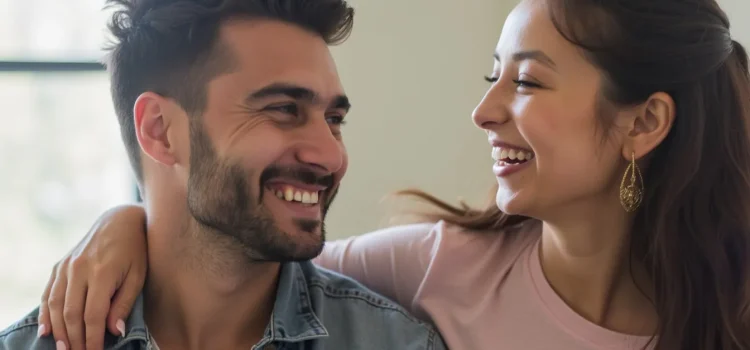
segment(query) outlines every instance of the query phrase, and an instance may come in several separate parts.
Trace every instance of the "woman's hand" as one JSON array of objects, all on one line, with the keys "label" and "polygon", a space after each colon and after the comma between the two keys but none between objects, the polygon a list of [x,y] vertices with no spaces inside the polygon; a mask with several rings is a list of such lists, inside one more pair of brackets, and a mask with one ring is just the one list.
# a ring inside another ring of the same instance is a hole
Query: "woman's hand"
[{"label": "woman's hand", "polygon": [[79,350],[102,350],[106,327],[112,334],[120,336],[125,332],[125,322],[144,284],[147,268],[147,244],[145,230],[145,211],[141,206],[129,205],[114,208],[104,213],[78,245],[55,265],[42,297],[39,315],[39,336],[47,336],[52,332],[60,350],[63,343],[66,349]]}]

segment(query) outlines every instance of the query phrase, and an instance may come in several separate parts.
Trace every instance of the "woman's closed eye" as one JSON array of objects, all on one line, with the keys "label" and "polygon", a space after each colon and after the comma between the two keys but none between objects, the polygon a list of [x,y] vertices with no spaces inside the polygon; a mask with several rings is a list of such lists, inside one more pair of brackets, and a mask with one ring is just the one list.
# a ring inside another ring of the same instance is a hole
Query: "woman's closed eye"
[{"label": "woman's closed eye", "polygon": [[513,82],[519,88],[540,88],[543,87],[539,84],[531,81],[519,79],[514,79]]},{"label": "woman's closed eye", "polygon": [[[541,88],[542,86],[538,83],[529,80],[519,79],[515,79],[513,80],[512,80],[515,85],[520,88]],[[485,76],[484,79],[488,82],[493,84],[497,82],[499,79],[499,77],[493,76]]]}]

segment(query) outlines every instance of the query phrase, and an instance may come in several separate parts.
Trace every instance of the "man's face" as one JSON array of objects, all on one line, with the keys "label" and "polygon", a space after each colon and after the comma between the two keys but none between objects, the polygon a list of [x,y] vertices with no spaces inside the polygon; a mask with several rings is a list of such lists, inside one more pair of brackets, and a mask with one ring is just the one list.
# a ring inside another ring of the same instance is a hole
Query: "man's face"
[{"label": "man's face", "polygon": [[324,243],[323,220],[347,167],[347,156],[341,137],[341,123],[349,108],[332,58],[327,45],[321,38],[295,26],[276,21],[238,20],[224,24],[221,31],[221,40],[234,58],[235,66],[231,73],[219,76],[208,83],[206,108],[202,116],[193,116],[190,120],[190,166],[187,187],[188,209],[198,223],[220,234],[231,236],[251,259],[273,261],[307,260],[319,255]]}]

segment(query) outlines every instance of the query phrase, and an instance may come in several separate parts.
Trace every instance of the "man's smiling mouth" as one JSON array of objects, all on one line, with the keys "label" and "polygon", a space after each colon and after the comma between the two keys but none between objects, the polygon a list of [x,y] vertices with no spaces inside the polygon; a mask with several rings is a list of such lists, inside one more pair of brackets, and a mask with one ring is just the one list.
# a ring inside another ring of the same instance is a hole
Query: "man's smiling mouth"
[{"label": "man's smiling mouth", "polygon": [[314,205],[318,203],[323,191],[306,189],[287,184],[273,184],[266,187],[278,198],[290,202],[298,202],[304,204],[310,204]]}]

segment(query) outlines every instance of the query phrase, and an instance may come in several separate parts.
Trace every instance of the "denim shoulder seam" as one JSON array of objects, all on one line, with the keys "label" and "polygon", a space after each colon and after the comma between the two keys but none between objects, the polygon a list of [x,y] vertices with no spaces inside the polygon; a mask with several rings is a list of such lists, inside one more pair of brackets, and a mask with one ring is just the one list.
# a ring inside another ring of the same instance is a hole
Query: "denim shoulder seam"
[{"label": "denim shoulder seam", "polygon": [[429,331],[427,346],[427,349],[433,350],[435,349],[436,337],[437,335],[438,337],[437,331],[436,331],[432,328],[430,328]]},{"label": "denim shoulder seam", "polygon": [[319,288],[327,297],[354,299],[364,301],[375,308],[383,310],[389,310],[400,314],[408,320],[423,325],[427,325],[429,324],[413,316],[400,306],[389,300],[378,296],[371,292],[355,288],[332,288],[322,281],[318,280],[310,281],[310,286]]},{"label": "denim shoulder seam", "polygon": [[0,331],[0,338],[7,336],[15,332],[24,328],[38,326],[38,319],[35,317],[28,317],[12,325],[7,329],[3,331]]},{"label": "denim shoulder seam", "polygon": [[121,349],[125,346],[135,341],[148,342],[147,338],[141,335],[131,335],[126,338],[119,341],[113,345],[112,346],[109,350],[116,350]]}]

